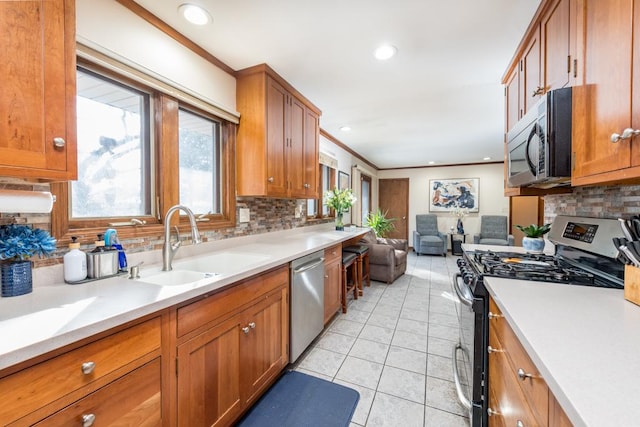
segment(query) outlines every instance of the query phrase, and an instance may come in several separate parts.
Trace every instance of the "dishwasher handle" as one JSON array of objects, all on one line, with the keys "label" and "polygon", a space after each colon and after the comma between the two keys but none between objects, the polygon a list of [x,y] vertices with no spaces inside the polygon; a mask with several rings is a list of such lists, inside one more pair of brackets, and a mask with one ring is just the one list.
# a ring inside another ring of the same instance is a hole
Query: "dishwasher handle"
[{"label": "dishwasher handle", "polygon": [[324,263],[324,257],[321,257],[321,258],[311,261],[299,267],[294,269],[293,271],[295,274],[299,274],[311,269],[312,269]]}]

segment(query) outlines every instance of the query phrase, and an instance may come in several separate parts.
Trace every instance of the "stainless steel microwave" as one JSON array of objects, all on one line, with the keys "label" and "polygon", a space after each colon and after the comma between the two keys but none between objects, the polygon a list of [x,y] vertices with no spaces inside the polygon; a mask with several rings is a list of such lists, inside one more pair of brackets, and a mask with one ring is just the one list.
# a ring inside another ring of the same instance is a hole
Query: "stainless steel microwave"
[{"label": "stainless steel microwave", "polygon": [[551,187],[570,183],[571,167],[572,98],[572,89],[568,87],[547,92],[541,98],[515,125],[508,133],[508,186],[513,187]]}]

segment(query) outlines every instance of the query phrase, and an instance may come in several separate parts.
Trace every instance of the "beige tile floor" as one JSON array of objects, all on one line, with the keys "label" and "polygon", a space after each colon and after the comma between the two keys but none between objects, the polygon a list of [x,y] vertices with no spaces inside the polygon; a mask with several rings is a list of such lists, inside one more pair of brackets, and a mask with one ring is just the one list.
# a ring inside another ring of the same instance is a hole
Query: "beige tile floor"
[{"label": "beige tile floor", "polygon": [[453,427],[469,425],[464,408],[458,403],[452,378],[452,347],[458,338],[457,300],[452,293],[450,276],[458,269],[454,261],[459,257],[417,256],[411,251],[406,273],[390,285],[374,281],[357,301],[350,301],[347,314],[339,314],[297,363],[296,370],[356,389],[361,395],[351,426]]}]

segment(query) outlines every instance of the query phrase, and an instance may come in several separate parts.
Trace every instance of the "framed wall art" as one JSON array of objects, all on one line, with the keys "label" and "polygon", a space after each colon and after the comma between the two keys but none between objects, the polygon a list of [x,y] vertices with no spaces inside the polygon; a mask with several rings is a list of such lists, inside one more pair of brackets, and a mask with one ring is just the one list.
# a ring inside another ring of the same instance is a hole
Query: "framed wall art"
[{"label": "framed wall art", "polygon": [[466,178],[462,179],[434,179],[430,180],[430,186],[429,195],[430,199],[429,208],[430,212],[449,212],[458,209],[464,209],[471,213],[478,212],[479,210],[478,198],[479,178]]},{"label": "framed wall art", "polygon": [[349,179],[350,178],[349,174],[345,173],[346,172],[339,171],[338,180],[338,188],[342,190],[344,189],[348,189],[350,188],[350,184]]}]

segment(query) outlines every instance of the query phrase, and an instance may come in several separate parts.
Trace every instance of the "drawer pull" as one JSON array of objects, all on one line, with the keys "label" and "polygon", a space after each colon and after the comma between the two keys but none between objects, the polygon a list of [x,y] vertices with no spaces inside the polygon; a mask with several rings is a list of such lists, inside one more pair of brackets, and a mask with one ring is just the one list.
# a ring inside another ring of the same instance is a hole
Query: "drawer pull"
[{"label": "drawer pull", "polygon": [[491,319],[495,319],[502,318],[505,316],[501,314],[494,314],[496,313],[489,312],[488,314],[488,318]]},{"label": "drawer pull", "polygon": [[490,408],[487,409],[488,416],[500,415],[500,413]]},{"label": "drawer pull", "polygon": [[251,322],[247,325],[252,329],[255,329],[256,325],[255,322]]},{"label": "drawer pull", "polygon": [[489,354],[494,353],[500,353],[504,352],[504,350],[493,348],[492,346],[488,346],[487,349],[487,351]]},{"label": "drawer pull", "polygon": [[520,367],[517,371],[517,374],[520,380],[524,381],[525,380],[528,378],[532,378],[533,377],[532,375],[527,373],[521,368]]},{"label": "drawer pull", "polygon": [[94,424],[96,417],[94,414],[83,414],[82,417],[82,422],[83,427],[90,427]]},{"label": "drawer pull", "polygon": [[54,147],[59,148],[64,148],[66,141],[61,137],[54,137],[53,140]]},{"label": "drawer pull", "polygon": [[83,374],[87,375],[92,374],[96,366],[95,362],[84,362],[81,367]]},{"label": "drawer pull", "polygon": [[524,423],[520,420],[518,420],[516,424],[516,427],[525,427]]},{"label": "drawer pull", "polygon": [[623,140],[627,140],[639,135],[640,135],[640,130],[635,130],[631,128],[628,128],[624,129],[621,135],[616,133],[613,133],[610,138],[611,143],[616,143]]},{"label": "drawer pull", "polygon": [[244,334],[248,334],[250,332],[250,328],[247,326],[245,327],[243,327],[242,330]]}]

